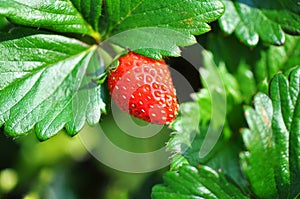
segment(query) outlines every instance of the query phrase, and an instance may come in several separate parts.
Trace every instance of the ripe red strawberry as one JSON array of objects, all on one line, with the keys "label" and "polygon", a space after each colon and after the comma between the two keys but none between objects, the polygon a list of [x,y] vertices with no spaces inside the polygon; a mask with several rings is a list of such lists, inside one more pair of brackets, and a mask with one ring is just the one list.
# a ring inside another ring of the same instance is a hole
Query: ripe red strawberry
[{"label": "ripe red strawberry", "polygon": [[120,109],[136,117],[155,124],[168,124],[178,115],[178,104],[175,90],[168,67],[163,60],[156,60],[131,52],[130,53],[120,58],[119,59],[119,64],[116,70],[112,71],[109,75],[108,80],[108,88],[111,94],[112,98]]}]

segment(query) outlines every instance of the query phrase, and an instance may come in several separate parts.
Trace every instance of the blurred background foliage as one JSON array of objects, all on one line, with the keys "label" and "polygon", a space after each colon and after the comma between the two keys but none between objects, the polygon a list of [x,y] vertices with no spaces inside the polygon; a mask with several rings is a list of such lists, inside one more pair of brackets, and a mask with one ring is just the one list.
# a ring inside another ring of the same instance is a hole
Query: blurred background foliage
[{"label": "blurred background foliage", "polygon": [[[72,138],[61,132],[56,136],[49,140],[44,142],[39,142],[33,133],[23,137],[15,139],[6,136],[1,127],[0,138],[0,199],[18,198],[31,199],[71,199],[80,198],[127,199],[150,198],[152,185],[162,182],[161,176],[166,170],[166,168],[154,172],[139,174],[134,174],[117,171],[102,164],[88,152],[82,143],[78,135]],[[164,128],[156,137],[155,135],[150,144],[141,143],[135,138],[128,136],[117,127],[111,117],[107,115],[102,118],[101,125],[111,140],[118,146],[127,150],[132,151],[139,149],[144,149],[141,151],[151,151],[164,145],[169,137],[170,130]],[[98,128],[85,127],[81,133],[87,132],[93,134],[97,134]],[[115,154],[108,154],[113,157]]]}]

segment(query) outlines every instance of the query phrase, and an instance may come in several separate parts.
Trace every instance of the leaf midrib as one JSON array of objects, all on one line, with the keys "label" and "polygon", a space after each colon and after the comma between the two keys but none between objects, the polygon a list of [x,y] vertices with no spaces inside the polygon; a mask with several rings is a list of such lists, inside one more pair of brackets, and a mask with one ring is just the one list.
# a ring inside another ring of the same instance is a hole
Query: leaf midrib
[{"label": "leaf midrib", "polygon": [[135,7],[134,7],[127,13],[128,14],[124,16],[126,17],[121,17],[120,15],[119,21],[113,26],[112,27],[109,32],[108,34],[109,36],[118,25],[119,25],[129,17],[133,11],[134,11],[143,3],[145,2],[142,0],[138,2]]}]

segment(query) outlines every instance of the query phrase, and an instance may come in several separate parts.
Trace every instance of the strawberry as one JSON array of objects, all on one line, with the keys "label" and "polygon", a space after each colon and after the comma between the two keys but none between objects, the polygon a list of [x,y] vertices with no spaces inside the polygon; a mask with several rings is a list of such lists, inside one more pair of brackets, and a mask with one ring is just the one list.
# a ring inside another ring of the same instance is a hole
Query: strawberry
[{"label": "strawberry", "polygon": [[158,124],[168,124],[175,119],[178,113],[178,104],[176,96],[176,92],[172,81],[170,72],[166,63],[162,60],[156,60],[131,52],[126,55],[119,58],[119,66],[108,75],[108,88],[111,95],[116,104],[121,110],[130,114],[131,115],[151,123]]}]

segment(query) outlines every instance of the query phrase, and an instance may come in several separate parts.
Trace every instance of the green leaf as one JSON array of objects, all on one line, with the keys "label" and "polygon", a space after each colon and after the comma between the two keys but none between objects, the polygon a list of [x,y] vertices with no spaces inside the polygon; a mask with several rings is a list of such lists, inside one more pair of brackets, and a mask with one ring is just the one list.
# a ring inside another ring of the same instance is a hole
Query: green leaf
[{"label": "green leaf", "polygon": [[188,160],[186,158],[181,155],[177,154],[176,154],[172,157],[172,161],[170,166],[170,170],[179,170],[179,168],[186,164],[187,165],[189,164]]},{"label": "green leaf", "polygon": [[252,190],[259,198],[295,198],[300,192],[299,175],[300,177],[300,146],[299,142],[300,134],[300,114],[300,67],[298,67],[290,73],[290,82],[284,75],[279,74],[274,77],[270,86],[270,92],[271,100],[266,94],[256,94],[254,101],[255,110],[249,107],[245,107],[245,114],[250,129],[244,129],[242,134],[247,150],[241,155],[241,159],[244,171],[250,182]]},{"label": "green leaf", "polygon": [[212,1],[204,0],[196,0],[192,1],[184,0],[177,0],[165,1],[161,0],[155,1],[147,1],[133,0],[135,1],[125,0],[121,1],[117,0],[106,0],[107,18],[110,26],[108,31],[109,35],[119,33],[131,29],[141,27],[155,27],[168,28],[195,35],[204,33],[210,30],[210,28],[207,23],[218,19],[224,11],[224,8],[221,2],[216,0]]},{"label": "green leaf", "polygon": [[[202,75],[202,81],[205,86],[205,88],[200,91],[200,94],[195,94],[194,98],[197,103],[194,102],[184,103],[181,105],[180,110],[181,115],[175,119],[172,125],[172,129],[178,132],[170,141],[168,145],[169,145],[170,150],[179,153],[183,153],[186,149],[191,143],[195,136],[195,132],[199,132],[199,122],[204,123],[210,120],[210,127],[208,128],[210,139],[210,141],[204,142],[203,147],[201,153],[207,153],[211,149],[218,139],[225,121],[226,113],[226,92],[222,81],[222,77],[220,77],[220,71],[217,69],[212,61],[212,54],[206,51],[203,52],[204,66],[200,72]],[[202,106],[206,108],[202,109]]]},{"label": "green leaf", "polygon": [[243,45],[233,36],[225,37],[221,34],[211,34],[207,39],[208,43],[204,47],[213,53],[213,59],[217,66],[223,67],[224,64],[230,76],[234,76],[234,77],[238,83],[238,87],[236,88],[236,92],[240,91],[240,100],[244,100],[247,105],[251,103],[253,95],[259,91],[267,93],[268,91],[268,83],[271,79],[278,71],[287,72],[299,64],[300,48],[300,36],[292,36],[286,35],[286,41],[283,46],[259,45],[253,49]]},{"label": "green leaf", "polygon": [[[179,111],[180,115],[175,120],[172,124],[171,127],[175,132],[167,144],[169,150],[176,154],[181,154],[188,162],[191,166],[206,165],[216,170],[222,170],[227,177],[231,178],[235,183],[240,185],[243,190],[247,191],[247,182],[243,177],[240,168],[238,155],[241,150],[241,143],[237,140],[228,140],[232,134],[231,130],[228,123],[222,126],[222,134],[220,137],[216,137],[217,131],[215,130],[211,132],[209,130],[213,124],[221,124],[219,121],[223,119],[218,117],[222,115],[224,120],[226,116],[222,107],[227,107],[223,99],[230,96],[237,97],[234,90],[236,83],[227,71],[225,71],[224,67],[216,68],[212,62],[212,57],[210,54],[206,53],[204,58],[206,63],[204,65],[208,71],[213,71],[205,78],[203,78],[203,83],[207,88],[200,89],[200,92],[193,95],[194,102],[181,103]],[[222,88],[216,80],[220,77],[213,73],[222,73],[220,74],[225,83],[225,88]],[[202,157],[200,155],[200,151],[204,148],[211,151],[206,156]],[[181,163],[174,163],[170,169],[176,169]],[[213,148],[207,147],[206,143],[212,143],[215,141]],[[225,89],[227,96],[222,94],[222,89]],[[220,88],[215,90],[211,90],[207,87],[214,88]],[[228,104],[232,104],[231,100]],[[212,107],[214,103],[215,108]]]},{"label": "green leaf", "polygon": [[82,15],[87,22],[92,26],[95,31],[98,31],[98,27],[99,19],[101,15],[102,5],[102,0],[71,0],[71,1],[76,8]]},{"label": "green leaf", "polygon": [[250,182],[251,189],[258,197],[265,198],[276,198],[277,194],[276,183],[274,178],[275,176],[273,167],[274,157],[274,152],[273,150],[274,146],[271,127],[271,123],[273,113],[271,100],[264,94],[259,94],[255,96],[254,101],[255,111],[250,107],[245,107],[245,115],[250,129],[243,129],[242,134],[246,147],[248,151],[241,154],[241,162],[243,170]]},{"label": "green leaf", "polygon": [[140,28],[129,30],[113,36],[104,42],[110,42],[118,45],[124,47],[130,48],[130,50],[146,56],[151,57],[155,59],[162,59],[162,55],[169,56],[180,56],[180,50],[178,46],[188,46],[196,43],[196,39],[191,35],[184,34],[180,32],[165,28],[148,27],[144,28]]},{"label": "green leaf", "polygon": [[[140,44],[137,49],[145,48],[144,43],[150,43],[160,44],[159,46],[161,50],[157,53],[157,49],[153,49],[153,47],[147,48],[143,50],[139,50],[139,53],[158,59],[163,55],[168,56],[178,56],[179,52],[178,45],[184,46],[195,43],[195,38],[191,35],[198,35],[209,31],[210,27],[207,23],[218,19],[224,11],[224,6],[220,1],[216,0],[211,1],[205,0],[196,0],[192,1],[188,0],[174,0],[168,1],[160,0],[156,1],[124,0],[107,0],[105,3],[105,17],[102,18],[102,24],[106,24],[107,28],[103,38],[108,38],[114,35],[122,33],[131,30],[137,29],[136,33],[131,38],[135,39],[135,45]],[[123,40],[120,42],[114,42],[124,47],[132,48],[131,45],[124,46]],[[170,29],[168,34],[163,33],[164,30],[159,30],[153,31],[155,29]],[[145,29],[139,30],[141,28],[152,28],[152,31],[145,32]],[[170,44],[173,48],[169,49]],[[182,39],[179,38],[180,35]],[[163,46],[164,43],[166,47]]]},{"label": "green leaf", "polygon": [[275,166],[275,177],[280,197],[287,197],[290,193],[293,198],[300,193],[300,142],[299,144],[300,136],[300,67],[297,68],[290,73],[290,84],[284,75],[280,74],[275,76],[271,83],[270,94],[273,104],[274,114],[272,122],[272,126],[275,144],[275,153],[278,154],[276,160],[277,164]]},{"label": "green leaf", "polygon": [[[193,141],[191,147],[186,150],[183,155],[188,161],[190,165],[195,166],[201,165],[205,165],[210,167],[216,171],[222,171],[225,176],[229,178],[244,191],[248,193],[248,184],[243,175],[240,168],[239,159],[239,154],[241,151],[241,143],[236,139],[226,140],[222,137],[217,143],[212,151],[204,158],[199,158],[199,152],[203,144],[205,137],[205,129],[203,129],[200,135],[197,135]],[[228,130],[228,127],[226,126],[224,131]]]},{"label": "green leaf", "polygon": [[85,34],[93,37],[98,40],[100,39],[100,35],[92,29],[92,26],[87,23],[83,18],[81,14],[76,9],[69,0],[45,1],[18,0],[12,0],[8,1],[4,0],[0,0],[0,15],[7,17],[10,21],[16,24],[35,27],[40,28],[44,28],[49,30],[53,30],[59,32],[64,32],[72,33]]},{"label": "green leaf", "polygon": [[274,75],[280,71],[284,72],[288,71],[292,68],[299,64],[300,48],[300,36],[290,36],[286,35],[286,43],[282,46],[278,47],[276,46],[272,46],[266,49],[263,48],[257,49],[257,54],[259,54],[260,58],[255,64],[253,71],[255,72],[255,76],[258,84],[264,81],[269,82]]},{"label": "green leaf", "polygon": [[8,23],[6,19],[5,18],[5,17],[0,16],[0,31],[6,27]]},{"label": "green leaf", "polygon": [[223,135],[218,141],[210,153],[204,157],[199,156],[201,148],[205,139],[209,139],[212,137],[208,136],[207,137],[208,125],[207,121],[200,119],[196,117],[201,109],[201,100],[197,102],[189,102],[181,104],[180,109],[180,116],[175,119],[171,126],[175,133],[168,142],[168,149],[175,154],[182,154],[179,156],[175,155],[171,167],[172,170],[176,170],[183,164],[187,163],[193,166],[204,165],[210,166],[212,168],[217,171],[220,170],[228,177],[241,187],[246,192],[248,192],[247,183],[243,177],[240,168],[238,155],[241,150],[241,144],[236,140],[225,140],[226,131],[230,131],[228,125],[224,126]]},{"label": "green leaf", "polygon": [[186,165],[184,165],[177,171],[170,171],[166,173],[164,177],[164,181],[166,185],[157,185],[153,187],[152,192],[152,198],[155,199],[204,199],[235,199],[233,198],[240,199],[248,198],[236,187],[230,183],[225,178],[222,173],[218,173],[206,166],[202,166],[198,169],[194,167]]},{"label": "green leaf", "polygon": [[101,90],[97,85],[93,85],[92,78],[96,76],[94,72],[101,72],[101,67],[96,49],[96,46],[88,46],[76,40],[57,35],[37,34],[20,35],[2,34],[0,45],[1,52],[0,57],[0,125],[5,124],[5,131],[12,136],[18,136],[23,135],[34,128],[39,139],[44,140],[54,135],[66,125],[68,135],[74,135],[83,127],[85,120],[91,124],[95,124],[100,119],[100,109],[105,108],[100,96]]},{"label": "green leaf", "polygon": [[294,111],[291,119],[290,132],[290,136],[289,140],[290,144],[289,146],[290,154],[290,174],[291,184],[290,195],[295,197],[300,195],[300,181],[299,183],[300,175],[300,121],[299,123],[300,117],[300,104],[299,100],[300,92],[300,70],[298,67],[298,70],[293,71],[290,76],[290,89],[289,87],[290,98],[292,102],[294,107]]},{"label": "green leaf", "polygon": [[296,34],[300,34],[300,19],[299,15],[300,7],[296,1],[286,0],[261,1],[257,0],[223,0],[226,10],[223,16],[219,20],[220,27],[225,33],[230,34],[234,32],[236,36],[248,46],[256,46],[260,38],[264,42],[276,45],[282,45],[286,39],[282,30]]},{"label": "green leaf", "polygon": [[193,102],[187,102],[182,104],[181,103],[179,111],[180,115],[172,122],[171,127],[175,132],[173,136],[172,136],[167,144],[168,149],[172,152],[177,154],[181,154],[190,147],[192,142],[195,137],[197,132],[199,132],[200,115],[199,114],[199,106],[197,103]]}]

